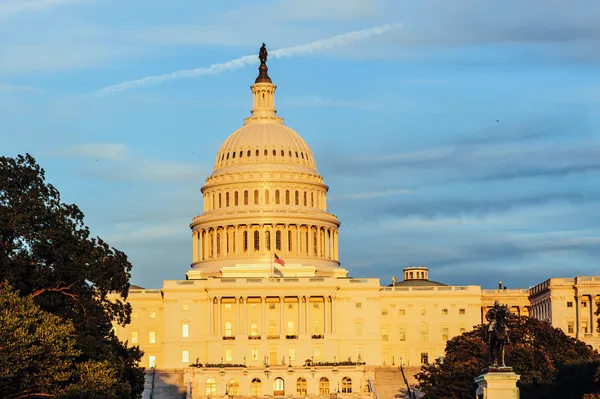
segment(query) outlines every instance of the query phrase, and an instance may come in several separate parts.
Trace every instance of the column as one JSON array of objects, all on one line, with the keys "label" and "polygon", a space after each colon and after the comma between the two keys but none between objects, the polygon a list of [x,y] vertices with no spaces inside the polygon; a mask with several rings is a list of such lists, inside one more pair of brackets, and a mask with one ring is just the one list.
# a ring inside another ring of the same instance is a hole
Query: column
[{"label": "column", "polygon": [[207,260],[208,258],[209,250],[207,241],[208,239],[208,233],[205,228],[202,231],[202,250],[203,260]]},{"label": "column", "polygon": [[210,297],[209,313],[210,321],[210,334],[211,336],[214,335],[214,298],[212,297]]},{"label": "column", "polygon": [[335,334],[336,332],[336,322],[335,313],[336,305],[337,301],[335,297],[332,297],[331,300],[331,323],[332,333]]},{"label": "column", "polygon": [[329,259],[333,259],[333,253],[332,248],[333,248],[332,244],[333,242],[333,238],[332,229],[330,228],[327,233],[328,245],[328,257]]},{"label": "column", "polygon": [[226,229],[227,228],[222,228],[221,230],[220,241],[221,239],[220,246],[220,257],[225,257],[226,255],[226,248],[225,243],[226,245],[226,239],[225,235],[227,234]]},{"label": "column", "polygon": [[266,248],[266,238],[265,229],[263,224],[260,224],[259,226],[260,242],[260,251],[262,254],[266,254],[267,253]]},{"label": "column", "polygon": [[330,332],[329,329],[329,314],[328,309],[329,303],[329,299],[328,295],[323,297],[324,301],[324,334],[328,334]]},{"label": "column", "polygon": [[297,317],[298,329],[298,334],[304,333],[303,332],[303,327],[302,318],[303,320],[302,313],[302,297],[298,296],[298,313]]},{"label": "column", "polygon": [[198,248],[197,231],[193,231],[192,234],[192,261],[193,263],[197,262]]},{"label": "column", "polygon": [[309,314],[310,306],[310,296],[308,296],[306,297],[305,316],[305,332],[309,334],[310,335],[311,334],[310,329],[310,318]]},{"label": "column", "polygon": [[262,312],[261,323],[261,336],[263,336],[263,338],[266,334],[266,322],[265,318],[266,310],[265,312],[266,304],[266,297],[261,297]]},{"label": "column", "polygon": [[284,223],[284,227],[282,230],[282,246],[283,244],[282,252],[287,255],[289,254],[289,242],[288,244],[289,238],[289,232],[288,234],[289,229],[289,225],[285,224]]},{"label": "column", "polygon": [[212,257],[213,259],[217,257],[217,229],[215,228],[213,228],[212,241],[212,246],[213,250],[212,253]]},{"label": "column", "polygon": [[316,228],[315,235],[316,233],[316,241],[317,245],[316,250],[316,254],[314,254],[318,257],[321,257],[321,237],[320,228],[319,226],[315,226]]},{"label": "column", "polygon": [[235,299],[236,303],[236,335],[239,335],[240,333],[240,298],[236,297]]},{"label": "column", "polygon": [[280,336],[283,337],[284,335],[284,297],[280,297]]},{"label": "column", "polygon": [[313,245],[314,241],[313,234],[312,226],[308,225],[310,226],[307,226],[308,230],[308,241],[307,246],[308,250],[307,251],[309,257],[313,257],[314,255],[314,250]]},{"label": "column", "polygon": [[222,337],[222,297],[219,297],[218,300],[217,304],[218,306],[218,335]]},{"label": "column", "polygon": [[589,306],[590,315],[589,322],[589,332],[592,336],[596,335],[594,333],[596,329],[597,322],[594,318],[594,310],[595,305],[594,300],[594,295],[590,294],[589,297],[590,297]]},{"label": "column", "polygon": [[243,334],[247,336],[248,335],[247,331],[248,317],[247,318],[248,310],[248,297],[246,297],[244,303],[244,323]]},{"label": "column", "polygon": [[580,328],[579,309],[579,299],[577,295],[573,298],[575,298],[575,303],[576,319],[575,323],[576,323],[575,329],[576,337],[578,340],[580,337]]}]

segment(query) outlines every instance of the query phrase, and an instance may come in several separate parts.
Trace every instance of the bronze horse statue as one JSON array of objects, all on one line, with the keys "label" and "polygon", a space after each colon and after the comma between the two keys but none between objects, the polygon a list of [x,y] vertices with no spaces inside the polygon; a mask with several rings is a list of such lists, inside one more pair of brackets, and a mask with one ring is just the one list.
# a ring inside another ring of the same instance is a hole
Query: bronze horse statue
[{"label": "bronze horse statue", "polygon": [[496,301],[493,307],[486,313],[486,318],[490,323],[487,330],[487,334],[489,349],[490,367],[494,367],[507,368],[504,357],[505,353],[505,346],[509,341],[509,330],[507,326],[507,321],[512,315],[512,314],[506,305],[501,305]]}]

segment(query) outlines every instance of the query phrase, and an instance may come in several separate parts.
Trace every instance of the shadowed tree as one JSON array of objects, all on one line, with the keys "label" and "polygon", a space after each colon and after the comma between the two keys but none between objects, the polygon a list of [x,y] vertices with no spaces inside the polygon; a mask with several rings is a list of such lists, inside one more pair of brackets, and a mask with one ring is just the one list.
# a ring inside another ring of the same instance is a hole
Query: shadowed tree
[{"label": "shadowed tree", "polygon": [[[74,337],[76,349],[81,352],[77,362],[82,363],[88,360],[105,361],[117,372],[118,398],[138,398],[143,390],[143,370],[138,365],[141,355],[139,348],[128,348],[115,337],[111,330],[113,320],[123,325],[129,322],[131,307],[124,301],[128,295],[131,265],[124,253],[111,247],[100,238],[92,237],[83,220],[83,214],[76,205],[62,203],[58,189],[45,182],[45,172],[29,154],[14,158],[0,156],[0,281],[6,281],[18,291],[21,296],[30,296],[41,309],[70,321],[76,326]],[[124,300],[111,300],[108,295],[113,291]],[[96,373],[98,368],[86,368],[82,373]]]},{"label": "shadowed tree", "polygon": [[[543,398],[581,399],[584,394],[597,392],[600,387],[598,383],[598,353],[581,341],[567,336],[559,329],[553,328],[549,323],[526,317],[515,317],[509,321],[510,344],[506,348],[506,363],[514,368],[515,373],[522,375],[519,384],[522,399]],[[488,363],[488,351],[485,341],[486,327],[479,325],[474,330],[453,338],[447,342],[446,353],[443,363],[439,363],[423,366],[417,377],[421,391],[425,392],[425,398],[475,398],[476,385],[474,379]],[[574,379],[578,384],[573,384]]]}]

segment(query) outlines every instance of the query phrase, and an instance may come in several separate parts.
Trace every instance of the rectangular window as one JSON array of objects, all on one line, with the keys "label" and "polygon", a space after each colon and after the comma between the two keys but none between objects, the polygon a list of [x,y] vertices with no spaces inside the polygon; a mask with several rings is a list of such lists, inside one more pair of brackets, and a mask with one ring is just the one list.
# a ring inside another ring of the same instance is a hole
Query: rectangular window
[{"label": "rectangular window", "polygon": [[466,332],[466,329],[463,327],[462,326],[459,330],[460,334],[462,334]]},{"label": "rectangular window", "polygon": [[442,339],[443,341],[447,341],[448,339],[449,329],[447,328],[442,328]]},{"label": "rectangular window", "polygon": [[156,341],[156,333],[154,331],[150,331],[149,334],[149,342],[150,344],[154,344]]},{"label": "rectangular window", "polygon": [[227,311],[231,311],[232,307],[231,304],[227,303],[226,305],[225,303],[225,310]]},{"label": "rectangular window", "polygon": [[152,318],[156,318],[156,312],[150,312],[149,317]]},{"label": "rectangular window", "polygon": [[184,311],[188,311],[189,309],[189,305],[187,304],[182,304],[181,308],[183,312]]},{"label": "rectangular window", "polygon": [[405,314],[405,309],[400,309],[399,308],[398,313],[400,316],[404,316]]},{"label": "rectangular window", "polygon": [[358,337],[362,337],[363,335],[363,324],[361,323],[356,323],[355,328],[356,336]]},{"label": "rectangular window", "polygon": [[574,322],[568,322],[568,332],[569,334],[573,334],[574,332]]},{"label": "rectangular window", "polygon": [[382,340],[384,341],[388,341],[389,337],[389,330],[387,328],[383,328],[385,329],[382,329]]},{"label": "rectangular window", "polygon": [[131,341],[133,344],[137,344],[138,342],[138,332],[132,332],[131,335]]},{"label": "rectangular window", "polygon": [[406,330],[404,328],[400,328],[398,332],[399,336],[399,340],[402,341],[406,341]]},{"label": "rectangular window", "polygon": [[269,309],[271,310],[275,310],[275,305],[274,303],[270,303],[269,305]]},{"label": "rectangular window", "polygon": [[568,308],[572,308],[573,307],[573,303],[574,302],[571,301],[567,302],[567,306]]},{"label": "rectangular window", "polygon": [[356,302],[355,306],[357,309],[361,309],[362,307],[362,303],[360,302]]},{"label": "rectangular window", "polygon": [[588,323],[586,322],[582,322],[581,325],[583,333],[586,334],[588,333]]},{"label": "rectangular window", "polygon": [[387,309],[383,309],[381,314],[383,315],[381,316],[386,316],[388,315],[388,311]]},{"label": "rectangular window", "polygon": [[189,335],[189,326],[187,324],[183,324],[182,327],[182,336],[183,338],[187,338]]},{"label": "rectangular window", "polygon": [[290,361],[292,361],[296,360],[296,349],[294,348],[289,348],[288,351],[288,356]]},{"label": "rectangular window", "polygon": [[155,368],[156,366],[156,357],[152,355],[150,356],[149,357],[149,363],[148,361],[149,368]]},{"label": "rectangular window", "polygon": [[585,307],[583,308],[587,307],[587,302],[583,302],[581,303],[582,307]]},{"label": "rectangular window", "polygon": [[464,309],[459,309],[459,313],[460,315],[464,315],[466,314],[466,310]]},{"label": "rectangular window", "polygon": [[184,363],[188,363],[189,361],[189,351],[187,350],[183,350],[182,353],[182,362]]},{"label": "rectangular window", "polygon": [[258,348],[252,348],[251,351],[251,360],[256,361],[258,360],[259,356],[259,352]]},{"label": "rectangular window", "polygon": [[429,364],[428,359],[428,353],[424,353],[426,352],[422,353],[421,354],[421,364],[425,365]]},{"label": "rectangular window", "polygon": [[321,353],[320,349],[316,348],[315,348],[313,352],[313,357],[314,361],[320,361],[321,359]]},{"label": "rectangular window", "polygon": [[448,315],[448,310],[449,309],[446,308],[442,309],[442,315]]},{"label": "rectangular window", "polygon": [[230,362],[231,362],[233,357],[232,348],[226,348],[225,351],[225,361]]}]

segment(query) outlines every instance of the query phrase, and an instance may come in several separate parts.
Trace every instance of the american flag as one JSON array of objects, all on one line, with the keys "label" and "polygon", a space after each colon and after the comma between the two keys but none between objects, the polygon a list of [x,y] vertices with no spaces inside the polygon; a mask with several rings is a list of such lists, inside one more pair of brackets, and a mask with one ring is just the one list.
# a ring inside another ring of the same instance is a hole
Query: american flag
[{"label": "american flag", "polygon": [[278,254],[274,254],[274,261],[282,266],[285,266],[285,261],[281,258],[276,255]]}]

